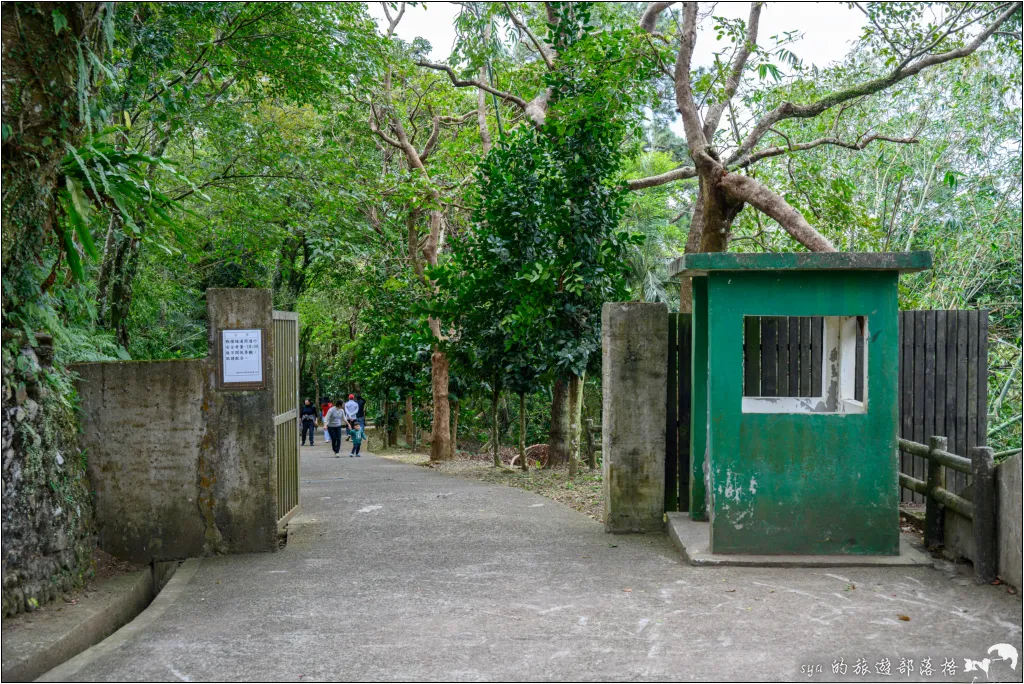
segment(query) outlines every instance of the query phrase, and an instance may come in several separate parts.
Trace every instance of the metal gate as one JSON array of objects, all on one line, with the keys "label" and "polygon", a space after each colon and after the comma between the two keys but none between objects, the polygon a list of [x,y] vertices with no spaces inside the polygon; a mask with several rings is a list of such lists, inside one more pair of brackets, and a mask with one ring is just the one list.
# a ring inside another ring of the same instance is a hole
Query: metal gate
[{"label": "metal gate", "polygon": [[298,314],[294,312],[275,311],[273,313],[273,374],[275,441],[276,454],[278,523],[280,529],[299,511],[299,496],[298,479],[299,475],[298,392]]}]

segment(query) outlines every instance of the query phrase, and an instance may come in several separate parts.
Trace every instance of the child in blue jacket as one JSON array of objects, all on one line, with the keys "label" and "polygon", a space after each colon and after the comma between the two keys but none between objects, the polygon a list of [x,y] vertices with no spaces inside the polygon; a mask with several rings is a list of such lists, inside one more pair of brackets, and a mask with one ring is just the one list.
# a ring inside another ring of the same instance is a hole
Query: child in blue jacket
[{"label": "child in blue jacket", "polygon": [[360,457],[360,452],[361,442],[367,439],[364,429],[358,422],[354,423],[354,428],[348,428],[347,433],[351,439],[352,443],[352,452],[350,453],[350,457]]}]

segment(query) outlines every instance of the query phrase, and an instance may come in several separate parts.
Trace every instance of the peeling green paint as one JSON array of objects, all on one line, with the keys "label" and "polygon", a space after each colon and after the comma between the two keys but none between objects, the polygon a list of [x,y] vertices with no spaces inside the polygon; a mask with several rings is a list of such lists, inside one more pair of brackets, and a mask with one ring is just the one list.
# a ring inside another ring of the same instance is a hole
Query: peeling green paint
[{"label": "peeling green paint", "polygon": [[[706,278],[694,278],[694,397],[692,505],[700,511],[698,470],[702,448],[699,416],[709,417],[707,432],[708,496],[711,526],[711,549],[713,553],[898,555],[897,414],[898,322],[896,270],[784,271],[711,271]],[[742,374],[743,316],[869,316],[871,351],[867,358],[867,382],[871,391],[867,413],[742,413]],[[707,405],[703,407],[701,378],[706,383]],[[708,355],[704,373],[697,373],[703,362],[700,350]]]}]

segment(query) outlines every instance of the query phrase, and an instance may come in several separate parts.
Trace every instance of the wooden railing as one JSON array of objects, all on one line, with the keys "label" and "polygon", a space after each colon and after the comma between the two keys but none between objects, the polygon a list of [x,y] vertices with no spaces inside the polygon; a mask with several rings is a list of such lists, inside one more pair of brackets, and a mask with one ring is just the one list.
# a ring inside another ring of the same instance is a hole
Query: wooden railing
[{"label": "wooden railing", "polygon": [[[944,538],[944,508],[948,509],[972,521],[974,544],[974,572],[979,581],[989,582],[995,579],[998,559],[996,521],[998,506],[993,449],[986,447],[973,447],[969,459],[947,451],[947,437],[932,436],[928,446],[902,438],[898,440],[900,450],[926,459],[926,480],[922,481],[904,473],[899,473],[899,485],[925,496],[926,512],[924,531],[925,543],[929,548],[942,545]],[[972,477],[973,490],[972,502],[946,489],[946,468]]]}]

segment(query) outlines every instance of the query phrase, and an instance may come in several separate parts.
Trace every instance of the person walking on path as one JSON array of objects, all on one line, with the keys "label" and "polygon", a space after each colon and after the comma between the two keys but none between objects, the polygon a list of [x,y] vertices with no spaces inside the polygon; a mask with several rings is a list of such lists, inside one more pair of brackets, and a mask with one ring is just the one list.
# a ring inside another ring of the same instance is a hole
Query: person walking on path
[{"label": "person walking on path", "polygon": [[357,415],[357,420],[365,432],[366,421],[365,420],[365,410],[366,400],[362,398],[360,392],[355,392],[355,400],[359,407]]},{"label": "person walking on path", "polygon": [[366,438],[365,432],[362,426],[356,423],[354,428],[349,428],[347,432],[351,439],[353,444],[350,456],[360,457],[360,450],[361,444]]},{"label": "person walking on path", "polygon": [[344,408],[346,420],[350,429],[354,428],[357,424],[357,418],[359,410],[359,405],[355,400],[355,396],[351,393],[348,397],[348,401],[344,404]]},{"label": "person walking on path", "polygon": [[324,436],[324,444],[330,444],[330,436],[327,427],[326,417],[328,412],[332,405],[331,401],[325,399],[324,402],[321,406],[322,418],[322,424],[324,428],[323,432]]},{"label": "person walking on path", "polygon": [[341,406],[342,402],[339,398],[328,411],[325,420],[330,437],[333,452],[336,456],[339,456],[341,446],[343,425],[345,422],[344,412]]},{"label": "person walking on path", "polygon": [[309,445],[314,446],[315,431],[316,423],[318,416],[317,408],[312,404],[311,399],[306,398],[300,412],[302,435],[301,442],[303,446],[306,444],[306,436],[308,431],[309,439]]}]

